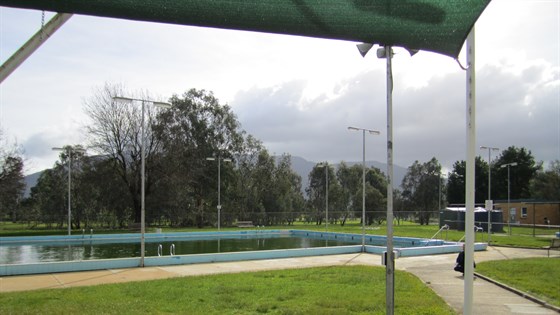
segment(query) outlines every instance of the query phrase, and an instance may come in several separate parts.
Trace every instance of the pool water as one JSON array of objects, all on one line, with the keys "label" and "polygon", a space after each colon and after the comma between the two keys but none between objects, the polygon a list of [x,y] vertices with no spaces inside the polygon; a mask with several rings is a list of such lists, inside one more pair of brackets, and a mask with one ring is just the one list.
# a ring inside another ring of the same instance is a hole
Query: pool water
[{"label": "pool water", "polygon": [[[174,255],[182,255],[235,252],[285,249],[326,247],[335,246],[353,245],[357,243],[341,240],[333,240],[305,237],[298,237],[287,234],[262,234],[254,236],[236,237],[229,236],[217,237],[213,236],[206,239],[177,237],[146,240],[145,246],[146,250],[145,257],[160,255],[164,256],[171,255],[172,250]],[[14,264],[48,262],[103,259],[136,257],[140,257],[140,244],[138,240],[130,241],[124,243],[120,240],[95,240],[86,239],[79,241],[24,244],[13,244],[0,246],[0,264]]]}]

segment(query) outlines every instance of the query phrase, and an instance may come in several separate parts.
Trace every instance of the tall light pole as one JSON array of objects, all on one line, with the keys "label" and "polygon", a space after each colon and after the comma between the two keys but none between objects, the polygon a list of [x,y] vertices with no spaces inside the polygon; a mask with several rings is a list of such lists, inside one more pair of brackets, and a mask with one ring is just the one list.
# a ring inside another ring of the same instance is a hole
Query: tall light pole
[{"label": "tall light pole", "polygon": [[140,248],[141,254],[140,267],[144,267],[145,249],[145,122],[144,124],[145,116],[145,104],[150,103],[156,107],[167,108],[171,107],[171,103],[153,101],[149,100],[139,99],[116,96],[112,98],[115,101],[124,103],[131,104],[135,101],[141,102],[141,250]]},{"label": "tall light pole", "polygon": [[[377,49],[377,57],[381,59],[386,59],[386,79],[387,117],[387,178],[388,182],[387,189],[387,212],[386,216],[387,222],[387,243],[386,276],[386,315],[394,315],[394,261],[395,259],[393,249],[393,188],[394,184],[393,149],[394,146],[393,141],[392,95],[393,87],[392,62],[393,53],[392,46],[388,45]],[[374,44],[364,43],[356,45],[363,58],[371,49]],[[419,50],[408,50],[412,57]]]},{"label": "tall light pole", "polygon": [[[231,162],[232,160],[228,158],[221,158],[219,155],[217,159],[218,160],[218,195],[217,214],[218,214],[217,223],[218,230],[220,230],[221,216],[221,187],[221,161],[227,162]],[[208,157],[210,158],[206,158],[206,160],[211,161],[217,160],[213,157]]]},{"label": "tall light pole", "polygon": [[77,152],[81,153],[85,153],[87,151],[83,149],[70,146],[67,146],[63,148],[57,147],[53,147],[52,150],[57,151],[63,151],[67,153],[68,155],[68,235],[71,235],[71,180],[72,158],[72,153]]},{"label": "tall light pole", "polygon": [[507,167],[508,179],[508,203],[506,215],[507,215],[508,231],[508,232],[511,236],[510,216],[510,166],[516,166],[519,164],[516,162],[512,162],[510,163],[504,164],[499,167],[502,168]]},{"label": "tall light pole", "polygon": [[488,214],[487,212],[488,220],[488,242],[490,245],[491,239],[491,234],[492,230],[491,221],[491,212],[493,208],[493,203],[491,197],[491,151],[497,151],[500,149],[496,147],[479,146],[481,150],[488,150],[488,198],[487,202],[485,206],[487,208]]},{"label": "tall light pole", "polygon": [[365,251],[365,197],[366,193],[365,190],[366,185],[365,184],[365,171],[366,167],[365,162],[365,136],[366,130],[369,134],[378,135],[381,133],[378,131],[362,128],[352,127],[348,127],[348,130],[362,131],[363,137],[363,143],[362,166],[363,170],[362,179],[362,186],[363,191],[362,198],[362,251]]}]

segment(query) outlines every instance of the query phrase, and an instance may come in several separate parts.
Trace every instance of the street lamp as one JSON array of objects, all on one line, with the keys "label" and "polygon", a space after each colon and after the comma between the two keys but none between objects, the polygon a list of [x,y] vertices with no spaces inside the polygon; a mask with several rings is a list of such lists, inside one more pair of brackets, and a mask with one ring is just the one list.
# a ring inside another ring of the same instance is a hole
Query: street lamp
[{"label": "street lamp", "polygon": [[488,214],[488,242],[490,245],[491,239],[491,229],[492,231],[491,222],[491,212],[493,208],[493,203],[491,197],[491,151],[497,151],[500,149],[496,147],[479,146],[481,150],[488,150],[488,168],[489,166],[488,175],[488,200],[485,206],[487,208]]},{"label": "street lamp", "polygon": [[144,121],[145,111],[145,103],[152,103],[154,106],[164,108],[171,108],[172,105],[170,103],[162,102],[133,98],[122,97],[118,96],[115,96],[111,98],[115,101],[124,103],[131,104],[135,101],[141,102],[141,250],[140,248],[141,254],[140,266],[144,268],[145,248],[145,138],[144,133],[145,125]]},{"label": "street lamp", "polygon": [[78,147],[67,146],[63,148],[57,147],[53,147],[52,150],[55,151],[63,151],[67,153],[68,155],[68,235],[71,235],[71,180],[72,158],[72,153],[84,153],[87,151],[83,149]]},{"label": "street lamp", "polygon": [[[217,222],[218,230],[220,230],[221,214],[221,201],[220,197],[221,193],[221,161],[227,162],[231,162],[232,160],[228,158],[221,158],[219,155],[217,159],[218,160],[218,202],[217,206],[218,218]],[[205,160],[212,161],[217,160],[213,157],[209,157]]]},{"label": "street lamp", "polygon": [[[381,59],[386,59],[386,77],[387,117],[387,175],[388,179],[387,192],[387,213],[386,217],[387,223],[387,248],[386,246],[387,257],[385,261],[386,265],[386,314],[390,315],[394,314],[394,263],[395,258],[393,251],[393,187],[394,183],[393,150],[394,145],[393,140],[392,96],[393,86],[392,63],[393,52],[391,44],[377,48],[377,57]],[[363,43],[356,45],[360,53],[364,58],[374,45],[367,43]],[[411,56],[419,51],[413,50],[407,49]]]},{"label": "street lamp", "polygon": [[363,155],[362,166],[363,170],[362,179],[363,188],[362,205],[362,251],[365,251],[365,197],[366,193],[365,192],[365,168],[366,170],[365,161],[365,136],[366,130],[369,134],[378,135],[381,133],[378,131],[368,129],[353,127],[348,127],[348,130],[361,131],[362,131],[363,137]]},{"label": "street lamp", "polygon": [[328,173],[329,167],[327,162],[323,163],[325,164],[321,164],[316,167],[321,168],[325,167],[325,174],[326,186],[325,190],[326,202],[326,217],[325,228],[327,232],[328,230],[328,219],[329,221],[328,212]]},{"label": "street lamp", "polygon": [[508,177],[508,200],[507,213],[506,213],[508,220],[507,218],[508,228],[509,234],[511,235],[510,216],[510,166],[516,166],[519,164],[516,162],[511,162],[513,163],[509,163],[501,165],[500,168],[502,168],[507,167]]}]

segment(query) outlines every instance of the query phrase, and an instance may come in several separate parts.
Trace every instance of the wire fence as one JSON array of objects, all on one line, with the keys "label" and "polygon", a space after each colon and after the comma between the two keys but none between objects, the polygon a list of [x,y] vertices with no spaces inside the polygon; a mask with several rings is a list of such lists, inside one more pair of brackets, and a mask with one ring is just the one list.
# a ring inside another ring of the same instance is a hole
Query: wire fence
[{"label": "wire fence", "polygon": [[[225,228],[230,227],[236,227],[239,221],[249,221],[255,226],[324,226],[327,219],[330,226],[362,225],[362,213],[357,211],[329,211],[328,215],[325,211],[277,212],[259,212],[229,213],[223,208],[220,215],[220,226]],[[170,227],[218,227],[218,211],[208,211],[199,215],[187,216],[185,220],[179,221],[162,214],[152,213],[146,213],[145,223],[147,228]],[[72,229],[88,229],[92,228],[101,229],[137,229],[139,222],[135,222],[130,214],[120,218],[112,214],[98,215],[72,220]],[[492,234],[503,234],[538,237],[547,236],[554,236],[556,232],[560,232],[560,225],[528,224],[498,222],[492,221]],[[394,215],[394,224],[398,225],[404,222],[412,222],[418,224],[429,225],[450,226],[452,230],[464,230],[465,222],[458,220],[444,220],[438,211],[429,212],[407,211],[396,211]],[[63,229],[67,227],[67,215],[38,215],[31,217],[19,216],[19,220],[15,221],[29,228],[42,227],[49,229]],[[365,211],[366,227],[386,225],[386,211]],[[488,233],[488,221],[475,221],[475,231]],[[4,222],[15,222],[10,218],[4,218]]]}]

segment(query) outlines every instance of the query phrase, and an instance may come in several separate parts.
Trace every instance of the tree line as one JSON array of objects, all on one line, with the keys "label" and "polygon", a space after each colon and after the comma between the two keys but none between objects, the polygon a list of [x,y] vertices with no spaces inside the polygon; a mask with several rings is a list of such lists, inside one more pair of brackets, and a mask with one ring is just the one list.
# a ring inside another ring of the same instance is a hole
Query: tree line
[{"label": "tree line", "polygon": [[[88,145],[70,145],[63,148],[54,167],[43,172],[28,198],[23,199],[23,160],[18,149],[2,149],[0,159],[0,219],[20,221],[60,228],[67,223],[68,183],[70,171],[71,187],[72,228],[77,229],[99,226],[110,228],[125,228],[141,219],[141,186],[142,146],[145,151],[145,187],[146,221],[148,225],[205,227],[216,226],[218,199],[222,207],[221,224],[229,227],[237,221],[252,221],[256,225],[292,224],[296,219],[320,225],[325,223],[328,211],[329,223],[344,225],[348,219],[362,218],[363,196],[365,191],[366,225],[381,224],[385,219],[387,179],[382,171],[374,167],[365,169],[365,186],[362,180],[362,165],[347,166],[343,161],[337,166],[324,162],[316,164],[309,174],[309,187],[302,193],[302,178],[291,169],[291,158],[287,153],[277,157],[271,155],[259,140],[244,131],[231,108],[219,102],[210,91],[192,89],[170,99],[171,109],[158,109],[150,101],[140,101],[135,104],[121,104],[115,97],[130,94],[123,86],[106,84],[85,101],[84,109],[91,122],[85,127],[88,137]],[[442,174],[442,167],[435,157],[426,162],[415,161],[408,169],[399,189],[394,192],[394,213],[397,220],[412,219],[421,224],[428,224],[446,204],[463,204],[465,191],[465,161],[457,161],[449,174]],[[512,146],[505,150],[490,165],[478,156],[476,160],[476,203],[482,203],[487,199],[488,171],[492,174],[492,196],[494,200],[507,199],[508,179],[505,164],[515,162],[517,166],[510,168],[510,199],[532,198],[560,201],[560,161],[554,161],[548,171],[543,171],[542,163],[535,161],[530,151]],[[140,91],[135,97],[140,100],[151,100],[149,93]],[[98,154],[85,154],[86,148]]]}]

